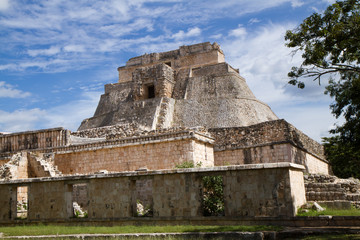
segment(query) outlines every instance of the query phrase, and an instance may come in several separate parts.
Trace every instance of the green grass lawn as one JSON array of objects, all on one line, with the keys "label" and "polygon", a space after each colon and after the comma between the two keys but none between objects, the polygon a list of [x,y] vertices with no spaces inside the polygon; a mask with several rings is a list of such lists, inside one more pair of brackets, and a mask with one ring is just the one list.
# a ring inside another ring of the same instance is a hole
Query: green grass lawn
[{"label": "green grass lawn", "polygon": [[265,231],[277,231],[281,230],[281,227],[275,226],[202,226],[188,225],[166,226],[115,226],[111,227],[101,226],[69,226],[47,225],[32,225],[30,226],[0,227],[0,231],[6,236],[25,236],[48,235],[82,234],[110,234],[133,233],[168,233],[175,232],[179,233],[186,232],[215,232],[238,231],[244,232]]},{"label": "green grass lawn", "polygon": [[360,235],[356,234],[338,234],[340,235],[335,234],[337,235],[318,235],[310,236],[302,238],[302,240],[360,240]]},{"label": "green grass lawn", "polygon": [[300,209],[297,215],[298,216],[318,216],[322,215],[339,216],[360,216],[360,210],[355,208],[355,207],[350,208],[352,209],[347,209],[343,210],[335,209],[328,208],[330,209],[325,209],[324,211],[318,212],[316,210],[310,209],[309,212],[301,212],[301,210]]}]

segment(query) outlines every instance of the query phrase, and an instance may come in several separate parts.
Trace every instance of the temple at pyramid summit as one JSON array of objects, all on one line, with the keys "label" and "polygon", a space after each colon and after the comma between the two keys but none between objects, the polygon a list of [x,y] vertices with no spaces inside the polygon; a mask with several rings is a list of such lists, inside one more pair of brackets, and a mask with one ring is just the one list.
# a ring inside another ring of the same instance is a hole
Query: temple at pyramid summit
[{"label": "temple at pyramid summit", "polygon": [[[75,217],[82,216],[88,221],[127,220],[142,216],[158,219],[201,219],[209,215],[226,217],[292,217],[296,215],[297,209],[307,201],[317,200],[322,194],[313,194],[305,189],[304,174],[317,176],[321,174],[330,177],[331,169],[324,155],[323,146],[303,133],[285,120],[278,118],[268,105],[255,97],[238,69],[226,63],[224,54],[218,44],[207,42],[186,46],[171,51],[147,54],[129,59],[125,65],[118,68],[118,82],[106,84],[94,115],[83,120],[77,131],[73,132],[62,127],[5,134],[0,134],[0,204],[0,222],[11,222],[20,218],[26,221],[69,221]],[[204,176],[216,176],[222,178],[223,194],[223,206],[220,213],[207,213],[204,197],[208,188],[204,187]],[[340,200],[347,197],[335,195]]]}]

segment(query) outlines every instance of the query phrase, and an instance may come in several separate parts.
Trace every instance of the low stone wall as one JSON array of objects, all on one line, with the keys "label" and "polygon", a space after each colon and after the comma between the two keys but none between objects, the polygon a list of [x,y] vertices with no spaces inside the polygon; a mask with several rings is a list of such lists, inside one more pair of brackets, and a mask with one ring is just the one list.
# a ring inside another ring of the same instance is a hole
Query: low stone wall
[{"label": "low stone wall", "polygon": [[123,171],[134,171],[141,168],[146,168],[150,170],[163,169],[172,169],[178,164],[185,162],[192,162],[195,164],[201,163],[202,166],[214,166],[213,141],[209,136],[193,131],[181,131],[171,133],[159,134],[109,141],[105,142],[53,149],[55,153],[55,164],[63,174],[73,174],[77,173],[82,174],[92,173],[104,170],[116,172]]},{"label": "low stone wall", "polygon": [[0,134],[0,153],[9,152],[13,152],[23,150],[35,149],[52,147],[65,146],[69,145],[69,139],[70,131],[62,128],[53,128],[51,129],[40,130],[34,131],[21,132],[10,134]]},{"label": "low stone wall", "polygon": [[148,219],[159,220],[185,220],[198,219],[203,216],[203,195],[199,189],[203,189],[203,176],[221,176],[223,180],[223,191],[225,219],[234,217],[246,219],[256,217],[291,217],[295,216],[297,208],[305,203],[305,192],[301,165],[285,163],[277,164],[265,164],[206,168],[181,169],[145,172],[126,172],[114,174],[105,174],[19,180],[7,182],[0,182],[0,222],[9,222],[14,221],[17,215],[16,203],[15,203],[17,187],[27,186],[29,206],[25,222],[64,221],[74,218],[72,205],[74,200],[73,193],[73,186],[79,184],[86,184],[88,193],[88,221],[111,220],[133,220],[137,215],[136,181],[151,181],[151,195],[153,201],[152,212]]}]

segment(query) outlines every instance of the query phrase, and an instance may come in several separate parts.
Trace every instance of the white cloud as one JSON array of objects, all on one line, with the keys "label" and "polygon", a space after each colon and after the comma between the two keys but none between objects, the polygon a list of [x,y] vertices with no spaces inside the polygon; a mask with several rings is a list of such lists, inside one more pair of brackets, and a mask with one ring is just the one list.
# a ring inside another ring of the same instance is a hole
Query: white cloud
[{"label": "white cloud", "polygon": [[201,29],[197,27],[193,27],[195,28],[191,28],[186,32],[185,32],[182,30],[181,30],[178,32],[172,35],[172,38],[177,39],[181,39],[193,37],[199,36],[201,33]]},{"label": "white cloud", "polygon": [[334,3],[337,1],[335,0],[323,0],[321,1],[329,4],[329,5]]},{"label": "white cloud", "polygon": [[82,45],[67,45],[65,46],[64,46],[63,50],[66,52],[85,52],[85,47]]},{"label": "white cloud", "polygon": [[242,25],[239,25],[237,29],[234,29],[229,32],[229,36],[240,37],[242,37],[246,35],[247,33],[246,28],[242,27]]},{"label": "white cloud", "polygon": [[60,48],[56,46],[51,46],[50,48],[46,49],[41,49],[29,50],[27,51],[28,55],[32,56],[33,57],[40,55],[49,56],[54,55],[60,52]]},{"label": "white cloud", "polygon": [[248,23],[251,24],[262,22],[257,18],[251,18]]},{"label": "white cloud", "polygon": [[291,0],[291,5],[293,8],[302,6],[303,4],[304,6],[304,2],[299,0],[293,0],[292,2]]},{"label": "white cloud", "polygon": [[0,11],[3,11],[7,10],[10,6],[9,1],[7,0],[0,0]]},{"label": "white cloud", "polygon": [[0,110],[0,132],[17,132],[22,131],[33,130],[37,128],[38,124],[38,122],[42,121],[45,116],[46,116],[46,112],[45,110],[41,110],[37,108],[33,108],[35,109],[23,110],[17,110],[13,112],[7,112]]},{"label": "white cloud", "polygon": [[22,109],[11,112],[8,112],[0,110],[0,132],[15,132],[33,130],[43,128],[63,127],[74,131],[78,128],[82,120],[93,116],[96,107],[99,100],[100,92],[83,92],[80,100],[72,101],[68,103],[48,109],[41,109],[37,108],[31,109]]},{"label": "white cloud", "polygon": [[94,113],[98,103],[101,92],[83,92],[80,100],[74,101],[58,106],[46,110],[47,114],[45,118],[47,123],[47,127],[56,127],[61,126],[67,129],[74,131],[80,126],[81,121],[87,118],[92,117]]},{"label": "white cloud", "polygon": [[0,81],[0,98],[25,98],[31,96],[31,93],[27,92],[24,92],[15,88],[14,86],[3,81]]}]

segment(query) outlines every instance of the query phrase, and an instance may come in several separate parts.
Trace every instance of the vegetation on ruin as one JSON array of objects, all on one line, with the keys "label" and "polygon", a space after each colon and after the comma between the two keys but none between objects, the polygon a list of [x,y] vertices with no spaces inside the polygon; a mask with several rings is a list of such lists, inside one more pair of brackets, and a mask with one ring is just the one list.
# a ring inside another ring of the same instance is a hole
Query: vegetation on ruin
[{"label": "vegetation on ruin", "polygon": [[[223,216],[225,208],[224,205],[223,181],[223,176],[203,176],[202,179],[202,186],[203,184],[202,193],[202,202],[203,212],[204,216]],[[186,161],[178,165],[174,168],[188,168],[201,167],[201,162],[195,165],[191,162]]]},{"label": "vegetation on ruin", "polygon": [[203,206],[204,216],[223,216],[224,214],[224,203],[223,182],[223,177],[221,176],[205,176],[202,178],[203,186],[203,200],[202,202]]},{"label": "vegetation on ruin", "polygon": [[0,231],[6,236],[26,236],[49,235],[81,234],[105,234],[138,233],[168,233],[170,232],[175,233],[198,232],[233,232],[231,231],[244,232],[269,231],[279,231],[283,228],[276,226],[200,226],[192,225],[156,226],[114,226],[110,227],[106,226],[70,226],[48,225],[33,225],[29,226],[0,227]]},{"label": "vegetation on ruin", "polygon": [[308,17],[295,30],[287,31],[285,37],[287,46],[295,49],[294,54],[298,52],[302,54],[303,61],[300,66],[292,68],[288,75],[290,79],[289,83],[303,89],[305,86],[304,78],[310,78],[321,83],[325,77],[327,80],[325,94],[330,95],[335,101],[330,106],[333,115],[337,118],[343,116],[345,120],[344,124],[330,131],[334,136],[328,138],[324,138],[325,151],[328,159],[333,167],[334,174],[340,177],[355,177],[360,178],[360,75],[360,2],[357,0],[346,0],[342,1],[338,1],[328,7],[323,14],[315,13]]}]

